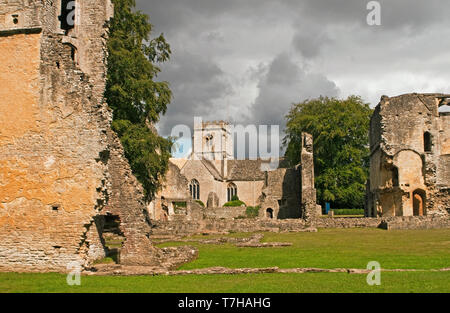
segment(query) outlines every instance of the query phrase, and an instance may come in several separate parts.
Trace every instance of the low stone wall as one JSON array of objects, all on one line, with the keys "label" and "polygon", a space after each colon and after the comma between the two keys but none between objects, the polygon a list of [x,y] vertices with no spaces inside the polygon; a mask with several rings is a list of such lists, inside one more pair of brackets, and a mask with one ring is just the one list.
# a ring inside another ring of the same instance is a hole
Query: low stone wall
[{"label": "low stone wall", "polygon": [[424,217],[415,216],[411,217],[402,217],[386,218],[381,222],[379,227],[383,229],[390,230],[417,229],[437,229],[450,228],[450,217],[430,217],[428,216]]},{"label": "low stone wall", "polygon": [[161,238],[175,236],[181,236],[200,233],[218,233],[241,232],[287,232],[304,231],[306,227],[305,221],[300,219],[290,220],[271,220],[249,219],[205,219],[198,221],[187,221],[183,223],[169,222],[162,222],[158,221],[153,223],[152,234],[152,238]]},{"label": "low stone wall", "polygon": [[378,228],[382,221],[382,218],[318,218],[311,224],[315,227],[320,228],[359,228],[357,227],[366,228]]},{"label": "low stone wall", "polygon": [[209,208],[205,210],[204,209],[204,214],[207,219],[231,219],[235,218],[244,217],[246,216],[246,208],[245,206],[241,206],[239,207],[225,207]]},{"label": "low stone wall", "polygon": [[308,223],[301,219],[278,220],[258,219],[207,219],[196,221],[174,222],[153,222],[152,238],[169,238],[204,233],[255,232],[296,232],[309,231],[315,228],[381,228],[389,230],[398,229],[429,229],[450,228],[450,218],[446,217],[392,217],[388,218],[318,218]]}]

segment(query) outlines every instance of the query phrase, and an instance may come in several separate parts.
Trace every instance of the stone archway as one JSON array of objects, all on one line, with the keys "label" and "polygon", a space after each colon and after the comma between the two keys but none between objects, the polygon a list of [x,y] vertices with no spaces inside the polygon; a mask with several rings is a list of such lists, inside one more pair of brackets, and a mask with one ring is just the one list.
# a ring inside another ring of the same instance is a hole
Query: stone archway
[{"label": "stone archway", "polygon": [[418,189],[413,192],[413,198],[412,196],[413,202],[413,215],[416,216],[425,216],[426,214],[426,193],[422,190]]},{"label": "stone archway", "polygon": [[266,217],[270,219],[273,219],[273,213],[274,213],[273,209],[269,208],[266,210]]}]

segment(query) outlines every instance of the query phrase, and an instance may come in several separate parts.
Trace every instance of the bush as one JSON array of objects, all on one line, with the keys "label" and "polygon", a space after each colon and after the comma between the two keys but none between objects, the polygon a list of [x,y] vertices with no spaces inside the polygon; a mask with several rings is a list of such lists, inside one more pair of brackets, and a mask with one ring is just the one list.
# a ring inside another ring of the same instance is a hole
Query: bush
[{"label": "bush", "polygon": [[246,210],[246,214],[248,218],[254,218],[258,217],[260,208],[259,206],[255,207],[248,206]]},{"label": "bush", "polygon": [[203,207],[205,207],[205,204],[200,200],[198,200],[194,201]]},{"label": "bush", "polygon": [[238,196],[236,195],[234,195],[231,200],[232,201],[239,201],[240,200]]},{"label": "bush", "polygon": [[365,214],[364,209],[335,209],[333,210],[335,215],[363,215]]},{"label": "bush", "polygon": [[230,201],[224,204],[224,207],[239,207],[243,205],[245,206],[245,203],[243,201],[237,200],[233,200],[235,201]]},{"label": "bush", "polygon": [[178,208],[186,208],[187,206],[187,202],[174,202],[174,206]]}]

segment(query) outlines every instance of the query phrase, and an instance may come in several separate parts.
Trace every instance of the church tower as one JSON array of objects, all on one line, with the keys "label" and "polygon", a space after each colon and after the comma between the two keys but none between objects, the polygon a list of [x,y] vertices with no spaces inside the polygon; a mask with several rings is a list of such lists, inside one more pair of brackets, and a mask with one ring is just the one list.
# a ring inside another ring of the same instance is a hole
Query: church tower
[{"label": "church tower", "polygon": [[228,122],[222,121],[203,122],[201,119],[196,119],[194,123],[193,150],[193,158],[199,160],[207,160],[211,161],[222,176],[222,177],[226,177],[228,169],[228,160],[233,159],[234,152],[233,145],[232,127]]}]

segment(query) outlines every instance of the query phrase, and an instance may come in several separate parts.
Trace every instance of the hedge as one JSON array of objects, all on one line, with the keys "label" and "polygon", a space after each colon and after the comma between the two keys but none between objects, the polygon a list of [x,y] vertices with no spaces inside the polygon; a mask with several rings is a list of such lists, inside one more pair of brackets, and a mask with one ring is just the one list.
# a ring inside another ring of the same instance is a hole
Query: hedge
[{"label": "hedge", "polygon": [[333,209],[335,215],[363,215],[365,214],[364,209]]}]

